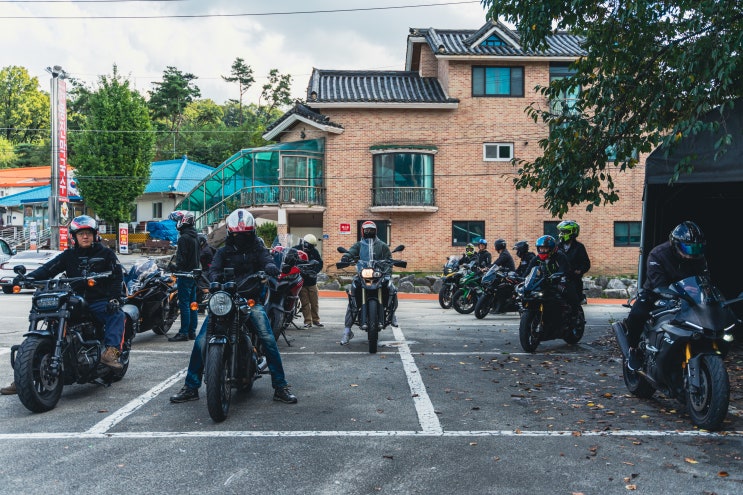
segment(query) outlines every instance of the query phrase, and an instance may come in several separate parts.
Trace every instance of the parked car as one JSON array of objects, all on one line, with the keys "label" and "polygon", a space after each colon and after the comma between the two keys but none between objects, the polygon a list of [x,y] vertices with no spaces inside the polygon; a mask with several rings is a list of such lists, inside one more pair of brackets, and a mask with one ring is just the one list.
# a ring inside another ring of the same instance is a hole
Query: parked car
[{"label": "parked car", "polygon": [[4,239],[0,239],[0,263],[7,261],[10,257],[16,254],[16,250],[11,247]]},{"label": "parked car", "polygon": [[16,274],[13,270],[13,266],[24,265],[29,273],[61,253],[57,250],[47,250],[41,249],[39,250],[29,250],[20,252],[11,257],[0,265],[0,286],[2,286],[2,291],[6,294],[11,294],[13,290],[12,282]]}]

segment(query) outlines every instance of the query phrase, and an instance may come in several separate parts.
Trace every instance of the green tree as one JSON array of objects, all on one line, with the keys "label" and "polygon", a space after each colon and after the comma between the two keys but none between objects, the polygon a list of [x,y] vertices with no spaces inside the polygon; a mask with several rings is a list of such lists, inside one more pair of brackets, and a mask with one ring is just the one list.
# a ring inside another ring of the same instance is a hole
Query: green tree
[{"label": "green tree", "polygon": [[14,150],[15,154],[15,167],[25,167],[45,165],[49,165],[51,158],[51,152],[50,139],[46,139],[42,143],[36,144],[23,143],[16,145]]},{"label": "green tree", "polygon": [[14,66],[9,66],[0,69],[0,128],[3,136],[13,144],[39,142],[49,135],[50,106],[49,95],[39,90],[39,82],[37,78],[29,76],[28,72],[24,67]]},{"label": "green tree", "polygon": [[260,112],[266,116],[273,116],[275,111],[279,110],[283,106],[291,105],[292,101],[290,95],[290,91],[292,79],[291,74],[280,74],[277,69],[272,69],[269,73],[267,82],[262,87],[261,95],[259,101],[259,105]]},{"label": "green tree", "polygon": [[0,135],[0,169],[9,168],[14,166],[16,159],[14,148],[11,142],[4,137]]},{"label": "green tree", "polygon": [[150,96],[149,105],[153,119],[161,119],[166,122],[169,130],[177,133],[183,120],[183,114],[188,104],[201,95],[198,87],[192,82],[198,77],[189,73],[184,73],[172,66],[168,66],[163,74],[163,80],[159,82],[154,82],[155,89],[149,92]]},{"label": "green tree", "polygon": [[130,88],[129,81],[122,78],[114,65],[112,75],[99,77],[98,88],[89,95],[89,110],[83,131],[75,146],[76,161],[75,165],[78,187],[87,204],[92,207],[98,216],[113,224],[130,220],[131,204],[143,193],[150,176],[150,165],[153,153],[154,136],[145,100],[140,94]]},{"label": "green tree", "polygon": [[[743,93],[743,4],[738,0],[694,0],[611,2],[596,0],[482,0],[491,18],[502,18],[515,25],[526,51],[544,47],[546,38],[556,29],[566,30],[585,37],[585,55],[573,65],[576,74],[536,89],[555,103],[579,87],[575,106],[553,105],[549,109],[533,102],[526,111],[534,120],[549,125],[549,137],[539,142],[544,154],[532,162],[520,160],[516,187],[545,192],[544,206],[554,215],[562,217],[570,207],[587,202],[587,209],[617,201],[619,196],[614,183],[615,175],[637,166],[637,153],[647,153],[660,144],[672,149],[674,143],[683,137],[715,130],[718,124],[701,122],[700,117],[715,107],[730,108]],[[691,156],[677,165],[676,176],[693,171],[693,161]],[[724,153],[732,138],[728,134],[714,145]]]},{"label": "green tree", "polygon": [[243,107],[243,97],[255,81],[253,74],[253,70],[251,66],[245,64],[244,60],[239,57],[235,59],[231,68],[231,77],[221,76],[227,82],[237,82],[239,87],[239,124],[242,125],[243,121],[242,119],[243,115],[242,111]]}]

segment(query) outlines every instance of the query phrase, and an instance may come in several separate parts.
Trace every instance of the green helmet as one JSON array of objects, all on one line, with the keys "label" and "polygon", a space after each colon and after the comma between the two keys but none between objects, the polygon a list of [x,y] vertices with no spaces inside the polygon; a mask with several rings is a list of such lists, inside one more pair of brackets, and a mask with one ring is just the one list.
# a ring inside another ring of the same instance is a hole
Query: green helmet
[{"label": "green helmet", "polygon": [[475,248],[473,244],[471,243],[466,244],[465,253],[466,255],[470,255],[474,254],[475,250]]},{"label": "green helmet", "polygon": [[560,241],[567,242],[571,240],[576,238],[579,234],[580,228],[578,223],[574,221],[570,220],[561,221],[557,226]]}]

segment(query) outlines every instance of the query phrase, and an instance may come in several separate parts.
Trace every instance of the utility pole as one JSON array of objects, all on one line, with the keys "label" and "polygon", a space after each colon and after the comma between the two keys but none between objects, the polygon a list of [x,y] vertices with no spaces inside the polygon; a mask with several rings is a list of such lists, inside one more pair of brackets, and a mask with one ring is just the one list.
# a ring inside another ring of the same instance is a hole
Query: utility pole
[{"label": "utility pole", "polygon": [[69,221],[69,212],[67,182],[67,138],[66,85],[65,81],[67,75],[60,65],[45,69],[51,74],[51,161],[51,194],[49,199],[50,249],[65,250],[68,246],[68,234],[67,225]]}]

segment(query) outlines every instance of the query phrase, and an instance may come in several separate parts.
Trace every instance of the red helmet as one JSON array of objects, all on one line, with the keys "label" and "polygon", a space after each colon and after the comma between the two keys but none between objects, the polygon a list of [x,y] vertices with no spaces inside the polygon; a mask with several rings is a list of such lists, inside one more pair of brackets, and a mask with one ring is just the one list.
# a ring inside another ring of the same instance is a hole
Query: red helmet
[{"label": "red helmet", "polygon": [[231,234],[246,232],[255,232],[255,220],[251,213],[245,209],[238,209],[229,214],[226,220],[228,230]]},{"label": "red helmet", "polygon": [[362,224],[361,228],[362,232],[362,238],[367,239],[372,239],[376,237],[377,227],[375,223],[371,221],[367,221]]},{"label": "red helmet", "polygon": [[301,250],[300,249],[297,253],[298,256],[301,262],[307,262],[309,259],[307,253]]}]

